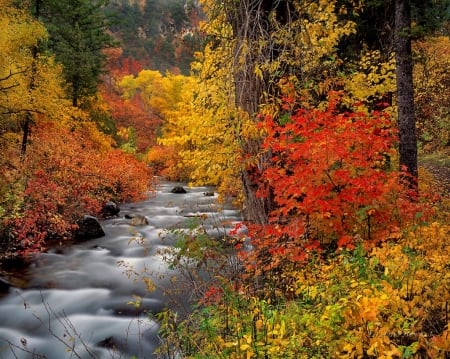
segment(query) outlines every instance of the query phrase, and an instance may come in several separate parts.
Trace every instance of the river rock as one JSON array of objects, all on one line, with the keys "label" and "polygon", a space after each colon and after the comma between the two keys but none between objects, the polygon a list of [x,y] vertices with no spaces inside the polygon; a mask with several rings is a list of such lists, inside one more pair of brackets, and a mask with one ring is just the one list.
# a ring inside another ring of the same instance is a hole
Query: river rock
[{"label": "river rock", "polygon": [[123,217],[131,221],[128,223],[134,226],[140,226],[149,225],[149,221],[146,216],[145,216],[138,214],[127,214]]},{"label": "river rock", "polygon": [[0,294],[6,294],[9,290],[12,285],[4,279],[0,278]]},{"label": "river rock", "polygon": [[134,226],[142,226],[149,225],[149,223],[148,219],[144,216],[137,216],[132,218],[131,219],[130,224]]},{"label": "river rock", "polygon": [[106,218],[117,216],[120,211],[120,208],[118,204],[112,201],[107,201],[109,202],[106,202],[102,209],[102,215]]},{"label": "river rock", "polygon": [[85,215],[82,219],[77,222],[79,227],[74,236],[75,240],[80,241],[84,241],[92,239],[99,238],[105,236],[105,233],[101,225],[96,217],[88,215]]},{"label": "river rock", "polygon": [[125,346],[118,340],[113,336],[110,336],[101,341],[97,343],[98,346],[109,349],[114,350],[124,350],[124,348]]},{"label": "river rock", "polygon": [[188,192],[181,186],[176,186],[172,188],[171,193],[180,194],[184,194]]},{"label": "river rock", "polygon": [[142,298],[138,306],[130,304],[128,299],[123,298],[118,299],[112,299],[105,304],[104,308],[110,310],[117,316],[121,316],[136,317],[144,314],[148,315],[149,313],[156,314],[164,311],[165,305],[162,301],[155,298]]}]

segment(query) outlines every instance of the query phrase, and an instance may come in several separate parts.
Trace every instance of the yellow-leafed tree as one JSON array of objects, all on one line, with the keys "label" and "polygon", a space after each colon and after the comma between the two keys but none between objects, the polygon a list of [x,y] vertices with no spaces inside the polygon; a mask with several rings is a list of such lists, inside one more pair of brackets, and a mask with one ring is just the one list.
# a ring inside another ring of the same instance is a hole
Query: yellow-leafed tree
[{"label": "yellow-leafed tree", "polygon": [[[239,1],[218,1],[203,0],[202,5],[208,19],[201,26],[207,40],[206,47],[193,66],[193,71],[199,82],[194,104],[196,113],[203,107],[202,112],[197,115],[203,130],[202,142],[193,143],[196,152],[188,151],[193,165],[201,164],[200,168],[209,165],[208,170],[215,172],[214,161],[205,149],[215,143],[220,148],[213,153],[216,158],[223,153],[232,153],[231,159],[220,162],[225,171],[220,180],[224,183],[228,181],[239,187],[244,196],[245,218],[257,223],[265,223],[271,207],[270,199],[258,198],[255,193],[254,175],[266,166],[268,159],[260,145],[263,134],[257,125],[259,121],[258,114],[262,112],[277,115],[281,108],[280,96],[293,83],[293,91],[303,91],[298,84],[309,84],[304,94],[311,97],[317,85],[325,82],[324,93],[333,86],[333,82],[324,79],[335,75],[340,63],[336,54],[338,44],[341,38],[355,31],[354,23],[337,15],[346,12],[348,7],[339,7],[336,1]],[[198,133],[198,126],[188,129],[186,142]],[[165,133],[165,143],[172,141],[171,133]],[[177,132],[181,133],[185,122],[180,120]],[[348,1],[354,10],[360,5],[355,1]]]},{"label": "yellow-leafed tree", "polygon": [[[230,86],[223,82],[221,83],[216,79],[222,79],[229,69],[224,68],[219,70],[222,74],[209,81],[203,81],[197,76],[185,76],[168,73],[164,76],[157,71],[143,70],[136,77],[130,76],[124,77],[121,83],[125,96],[129,98],[139,95],[150,111],[163,119],[162,135],[159,142],[168,149],[166,153],[176,154],[177,158],[169,160],[167,165],[171,167],[169,177],[181,179],[188,177],[192,184],[205,184],[220,185],[230,182],[223,180],[234,176],[237,151],[238,148],[234,129],[230,127],[230,98],[224,91],[224,86]],[[156,161],[154,154],[161,150],[157,148],[150,151],[149,157]]]}]

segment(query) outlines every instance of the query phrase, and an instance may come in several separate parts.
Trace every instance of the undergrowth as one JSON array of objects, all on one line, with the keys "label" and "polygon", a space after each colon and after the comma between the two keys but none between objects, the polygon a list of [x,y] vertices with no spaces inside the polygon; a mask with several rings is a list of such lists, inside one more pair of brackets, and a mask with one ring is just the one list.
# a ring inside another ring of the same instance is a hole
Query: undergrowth
[{"label": "undergrowth", "polygon": [[277,295],[263,296],[268,290],[255,296],[254,283],[248,282],[238,286],[239,281],[224,277],[218,278],[188,316],[180,320],[175,313],[167,311],[161,315],[163,344],[160,349],[160,357],[209,358],[448,358],[450,354],[450,246],[448,241],[450,226],[436,222],[410,229],[399,239],[387,241],[367,251],[361,242],[354,250],[345,250],[325,258],[316,258],[307,262],[302,268],[283,275],[289,277],[291,286],[280,289],[271,288]]}]

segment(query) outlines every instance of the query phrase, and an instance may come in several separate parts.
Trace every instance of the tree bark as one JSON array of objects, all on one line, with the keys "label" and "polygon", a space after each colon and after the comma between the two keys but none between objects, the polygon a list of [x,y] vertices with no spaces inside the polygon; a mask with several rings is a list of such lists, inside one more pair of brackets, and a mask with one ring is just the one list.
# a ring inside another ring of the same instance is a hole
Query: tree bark
[{"label": "tree bark", "polygon": [[[274,29],[270,19],[271,14],[276,14],[276,20],[281,27],[290,21],[292,7],[291,0],[244,0],[240,1],[229,1],[227,14],[229,22],[232,28],[235,41],[234,50],[234,74],[235,101],[237,107],[247,113],[249,117],[257,121],[256,115],[263,100],[264,93],[269,93],[273,90],[267,78],[258,77],[255,72],[255,65],[276,59],[279,54],[276,46],[271,46],[271,33]],[[241,179],[245,197],[244,201],[243,216],[247,221],[258,224],[264,224],[268,222],[269,213],[274,207],[273,199],[269,196],[263,198],[256,195],[260,183],[258,176],[270,163],[270,154],[261,152],[261,144],[262,140],[241,138],[241,149],[244,154],[252,158],[252,166],[244,166],[241,170]],[[260,48],[260,44],[265,42],[269,45]]]},{"label": "tree bark", "polygon": [[[26,112],[24,121],[22,125],[22,130],[23,132],[21,145],[20,158],[23,161],[25,158],[28,143],[31,130],[31,125],[33,121],[32,115],[30,112]],[[33,61],[31,67],[31,75],[29,87],[29,91],[33,91],[36,85],[35,84],[37,68],[36,62],[37,60],[39,48],[36,44],[32,49],[32,55]],[[41,0],[36,0],[34,7],[34,17],[39,21],[41,4]]]},{"label": "tree bark", "polygon": [[20,160],[22,161],[25,159],[30,131],[30,126],[32,121],[31,119],[31,115],[32,114],[28,113],[25,115],[25,119],[22,125],[22,137],[20,155]]},{"label": "tree bark", "polygon": [[[24,121],[22,125],[22,138],[20,156],[22,162],[25,158],[29,138],[31,131],[31,126],[33,122],[33,115],[28,111],[25,115]],[[38,53],[38,48],[36,44],[32,49],[33,61],[31,67],[31,74],[29,88],[30,93],[35,89],[36,71],[37,72],[36,64]]]},{"label": "tree bark", "polygon": [[396,72],[397,90],[398,112],[399,144],[400,165],[402,169],[405,168],[408,174],[407,179],[409,184],[413,189],[417,188],[418,167],[417,160],[417,144],[414,99],[413,76],[413,65],[411,43],[411,6],[409,0],[395,0],[395,19],[394,36],[396,63]]},{"label": "tree bark", "polygon": [[[264,6],[271,1],[263,0],[244,0],[240,2],[231,3],[232,11],[229,12],[229,21],[233,30],[233,36],[236,42],[234,48],[234,82],[236,106],[248,114],[252,119],[257,114],[265,87],[264,80],[255,75],[254,68],[260,54],[251,51],[251,47],[257,42],[262,40],[267,33],[268,20],[265,18],[268,14]],[[241,148],[242,152],[256,161],[250,168],[244,164],[241,169],[241,178],[244,195],[243,215],[244,219],[252,223],[261,224],[267,223],[270,210],[272,206],[270,198],[264,198],[257,196],[258,182],[258,175],[267,165],[267,159],[260,154],[261,142],[256,139],[249,139],[241,138]]]}]

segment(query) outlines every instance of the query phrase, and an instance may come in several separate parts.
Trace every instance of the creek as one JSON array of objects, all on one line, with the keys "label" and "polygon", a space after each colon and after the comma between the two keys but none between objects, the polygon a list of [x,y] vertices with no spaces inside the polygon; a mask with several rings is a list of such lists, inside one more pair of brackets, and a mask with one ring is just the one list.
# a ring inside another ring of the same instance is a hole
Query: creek
[{"label": "creek", "polygon": [[[163,249],[173,246],[173,238],[163,235],[171,228],[185,228],[190,217],[202,217],[211,231],[228,231],[240,218],[239,212],[231,205],[217,205],[217,194],[210,196],[215,189],[207,187],[185,187],[187,194],[174,194],[171,189],[184,184],[162,181],[158,184],[156,194],[141,202],[122,205],[118,217],[101,222],[106,235],[102,238],[51,249],[35,256],[29,265],[20,273],[24,285],[10,288],[8,293],[0,298],[0,359],[33,358],[60,359],[71,358],[94,359],[128,358],[149,359],[156,358],[154,352],[160,342],[158,336],[159,325],[153,316],[171,305],[164,291],[172,286],[170,278],[173,274],[162,254]],[[145,281],[135,280],[134,274],[144,273],[151,278],[157,288],[149,293]],[[128,218],[134,216],[145,217],[149,223],[134,227]],[[185,293],[178,299],[188,305],[189,293]]]}]

